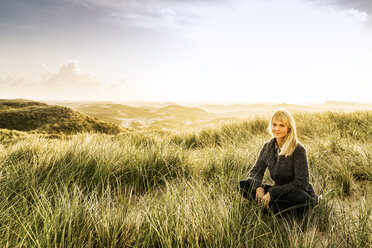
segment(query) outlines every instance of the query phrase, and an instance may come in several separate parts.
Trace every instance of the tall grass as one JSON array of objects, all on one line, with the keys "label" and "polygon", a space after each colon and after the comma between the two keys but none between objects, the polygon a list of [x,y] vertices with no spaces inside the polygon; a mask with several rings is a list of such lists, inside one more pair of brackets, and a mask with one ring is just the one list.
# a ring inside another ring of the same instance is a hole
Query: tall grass
[{"label": "tall grass", "polygon": [[11,142],[3,142],[0,147],[0,247],[367,247],[372,244],[371,193],[372,170],[371,161],[371,112],[358,112],[347,114],[326,113],[320,114],[299,114],[295,116],[299,129],[300,140],[307,149],[312,181],[318,194],[323,194],[323,200],[302,218],[282,217],[267,211],[261,211],[258,205],[242,198],[236,191],[236,186],[252,166],[263,143],[271,137],[266,133],[267,120],[262,119],[251,121],[231,123],[216,127],[209,127],[199,130],[166,131],[142,130],[115,135],[81,134],[62,139],[50,139],[32,133]]}]

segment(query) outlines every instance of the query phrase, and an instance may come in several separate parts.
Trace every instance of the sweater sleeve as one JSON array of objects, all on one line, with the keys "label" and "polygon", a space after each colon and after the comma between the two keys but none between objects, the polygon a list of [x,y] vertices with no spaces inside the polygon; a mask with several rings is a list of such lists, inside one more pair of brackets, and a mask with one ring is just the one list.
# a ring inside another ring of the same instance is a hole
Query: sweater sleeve
[{"label": "sweater sleeve", "polygon": [[265,149],[266,145],[264,145],[261,150],[257,159],[254,165],[248,173],[248,179],[252,179],[253,183],[252,188],[253,186],[253,190],[255,190],[259,187],[262,186],[262,181],[264,174],[265,171],[267,167],[267,165],[264,159]]},{"label": "sweater sleeve", "polygon": [[284,195],[295,189],[299,189],[307,191],[309,184],[309,171],[307,157],[305,148],[299,144],[293,154],[294,164],[293,162],[294,170],[294,180],[287,184],[281,185],[276,185],[268,190],[272,199],[274,200],[278,199],[282,195]]}]

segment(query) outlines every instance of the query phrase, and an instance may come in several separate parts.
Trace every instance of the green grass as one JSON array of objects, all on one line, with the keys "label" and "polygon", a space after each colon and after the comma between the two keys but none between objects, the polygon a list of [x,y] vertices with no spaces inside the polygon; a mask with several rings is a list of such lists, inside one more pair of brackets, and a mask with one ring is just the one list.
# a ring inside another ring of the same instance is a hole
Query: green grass
[{"label": "green grass", "polygon": [[303,218],[282,218],[270,212],[263,213],[256,204],[243,199],[236,191],[236,186],[252,166],[263,143],[271,137],[266,131],[267,119],[261,119],[231,123],[213,127],[169,131],[141,130],[114,135],[85,133],[54,139],[38,134],[4,131],[0,132],[0,247],[368,247],[372,245],[371,202],[372,167],[371,112],[357,112],[348,114],[347,113],[295,114],[301,143],[307,148],[312,182],[317,193],[323,195],[322,201]]}]

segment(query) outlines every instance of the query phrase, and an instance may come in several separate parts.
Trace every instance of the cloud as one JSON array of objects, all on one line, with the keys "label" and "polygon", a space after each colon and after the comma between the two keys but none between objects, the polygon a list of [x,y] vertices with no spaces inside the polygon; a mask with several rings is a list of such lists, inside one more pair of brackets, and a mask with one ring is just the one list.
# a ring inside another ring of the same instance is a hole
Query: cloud
[{"label": "cloud", "polygon": [[50,77],[45,81],[45,85],[49,88],[58,89],[75,89],[75,87],[88,89],[92,87],[94,88],[99,87],[100,83],[95,81],[91,78],[89,74],[85,73],[80,73],[78,67],[75,63],[67,63],[69,64],[62,65],[57,73],[52,73]]},{"label": "cloud", "polygon": [[2,89],[0,95],[1,98],[22,98],[46,100],[91,100],[115,98],[121,89],[123,83],[106,85],[100,81],[92,78],[90,74],[86,73],[81,73],[78,66],[72,62],[62,65],[57,72],[48,72],[46,69],[44,74],[34,77],[24,78],[11,75],[4,78],[0,78],[0,88]]},{"label": "cloud", "polygon": [[364,22],[366,22],[368,19],[368,14],[364,12],[360,12],[360,11],[354,9],[350,9],[350,10],[345,11],[345,13],[353,17],[359,21]]},{"label": "cloud", "polygon": [[157,33],[180,34],[187,33],[191,29],[198,26],[206,18],[206,13],[213,13],[216,8],[229,6],[235,1],[243,1],[241,0],[232,0],[228,1],[224,0],[104,0],[35,0],[31,1],[23,0],[9,1],[5,4],[0,2],[0,29],[6,30],[10,33],[15,30],[25,29],[24,23],[34,28],[27,31],[39,35],[43,33],[49,37],[56,37],[62,34],[70,34],[77,30],[84,30],[84,33],[95,37],[98,28],[100,33],[105,33],[117,35],[124,34],[128,37],[132,37],[137,35]]},{"label": "cloud", "polygon": [[368,17],[372,14],[372,1],[370,0],[308,0],[329,6],[338,8],[344,10],[346,14],[350,15],[354,17],[358,20],[361,21],[366,22],[372,25],[372,18]]},{"label": "cloud", "polygon": [[359,11],[360,12],[364,12],[367,14],[372,14],[372,1],[370,0],[327,0],[328,4],[334,5],[349,9],[354,9]]},{"label": "cloud", "polygon": [[[153,29],[191,27],[197,24],[205,18],[206,10],[212,11],[217,7],[230,7],[246,0],[139,0],[71,0],[35,0],[31,1],[23,0],[16,1],[0,2],[0,16],[3,16],[9,22],[0,21],[0,25],[6,26],[10,28],[14,26],[32,29],[38,28],[45,25],[65,26],[68,22],[70,27],[74,27],[77,23],[97,26],[102,20],[123,27]],[[317,3],[323,5],[336,7],[348,11],[348,14],[355,16],[358,20],[372,22],[368,16],[372,14],[372,0],[303,0]]]},{"label": "cloud", "polygon": [[98,0],[35,0],[31,1],[23,0],[17,1],[9,1],[4,3],[0,1],[0,28],[9,29],[29,29],[32,31],[39,32],[51,26],[61,29],[68,27],[73,29],[78,25],[93,25],[99,27],[102,22],[123,28],[135,28],[152,29],[175,28],[184,26],[189,27],[195,25],[203,16],[200,10],[206,8],[210,8],[217,5],[226,4],[227,1],[219,0],[104,0],[106,1]]},{"label": "cloud", "polygon": [[149,29],[170,28],[184,26],[192,26],[204,17],[200,9],[213,8],[214,6],[227,5],[229,1],[217,0],[109,0],[105,1],[97,0],[88,0],[84,1],[76,0],[67,0],[75,5],[79,5],[89,9],[100,9],[101,13],[105,13],[107,19],[112,22],[122,26],[144,28]]},{"label": "cloud", "polygon": [[[213,12],[215,8],[222,7],[232,9],[246,0],[232,0],[228,1],[224,0],[108,0],[104,1],[98,0],[88,0],[84,1],[76,0],[66,0],[82,6],[88,9],[97,9],[101,10],[107,20],[119,26],[149,29],[156,29],[173,28],[192,27],[197,25],[206,18],[205,14],[209,12]],[[340,9],[347,15],[351,16],[360,21],[372,24],[372,19],[368,16],[372,14],[372,0],[304,0],[314,2],[320,5],[329,6]],[[269,2],[274,0],[265,0]]]}]

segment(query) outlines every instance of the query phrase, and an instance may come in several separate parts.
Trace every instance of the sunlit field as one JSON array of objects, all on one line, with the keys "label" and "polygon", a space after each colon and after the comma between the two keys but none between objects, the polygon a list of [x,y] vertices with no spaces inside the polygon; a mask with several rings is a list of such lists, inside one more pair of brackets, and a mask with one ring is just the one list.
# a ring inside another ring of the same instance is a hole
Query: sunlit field
[{"label": "sunlit field", "polygon": [[303,217],[284,217],[261,211],[258,205],[242,198],[236,191],[236,186],[253,165],[262,146],[270,137],[266,129],[269,120],[264,117],[247,121],[236,121],[218,125],[162,131],[146,129],[131,131],[123,131],[116,135],[88,133],[52,137],[34,133],[0,130],[0,247],[371,247],[372,240],[372,111],[349,113],[298,113],[294,115],[298,128],[299,140],[307,150],[312,182],[318,195],[322,195],[322,200]]}]

